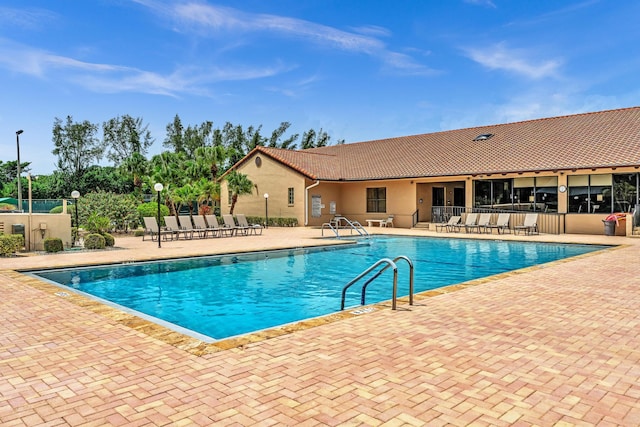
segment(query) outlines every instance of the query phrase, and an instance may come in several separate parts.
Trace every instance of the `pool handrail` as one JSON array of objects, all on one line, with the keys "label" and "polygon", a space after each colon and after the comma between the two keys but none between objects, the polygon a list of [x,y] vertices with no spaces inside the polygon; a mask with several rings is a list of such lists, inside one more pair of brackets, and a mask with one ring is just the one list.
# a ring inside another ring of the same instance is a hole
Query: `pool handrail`
[{"label": "pool handrail", "polygon": [[337,238],[340,238],[339,231],[340,230],[342,221],[344,221],[348,227],[344,227],[350,229],[352,235],[354,230],[361,236],[369,237],[369,234],[363,226],[357,221],[352,221],[345,217],[341,216],[335,216],[331,221],[327,223],[323,223],[321,227],[321,235],[323,236],[325,226],[329,227],[333,231]]},{"label": "pool handrail", "polygon": [[414,286],[413,273],[413,264],[409,258],[405,256],[398,256],[393,260],[386,258],[382,258],[368,268],[344,286],[343,288],[341,300],[341,311],[344,310],[347,289],[357,282],[362,278],[382,264],[388,264],[379,271],[363,285],[361,293],[361,304],[364,305],[366,288],[369,283],[379,277],[383,272],[389,268],[393,268],[394,275],[393,282],[392,305],[392,310],[396,310],[397,304],[397,281],[398,269],[396,261],[403,259],[409,264],[410,270],[410,284],[409,297],[410,305],[413,305],[413,290]]}]

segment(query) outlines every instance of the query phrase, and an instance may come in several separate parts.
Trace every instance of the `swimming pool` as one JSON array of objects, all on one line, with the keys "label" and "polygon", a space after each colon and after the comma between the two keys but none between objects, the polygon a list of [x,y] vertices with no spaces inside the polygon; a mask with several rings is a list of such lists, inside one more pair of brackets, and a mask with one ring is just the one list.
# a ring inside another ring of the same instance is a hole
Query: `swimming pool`
[{"label": "swimming pool", "polygon": [[[67,288],[158,320],[162,324],[207,341],[222,339],[340,311],[341,295],[344,285],[381,258],[394,258],[401,255],[409,257],[415,266],[415,293],[586,253],[606,247],[600,246],[417,237],[376,237],[357,244],[316,248],[284,250],[83,268],[35,271],[31,274]],[[392,271],[388,270],[367,287],[367,304],[389,300],[392,294]],[[398,296],[408,295],[409,270],[406,264],[398,262]],[[361,285],[355,285],[348,291],[346,299],[347,308],[359,305]]]}]

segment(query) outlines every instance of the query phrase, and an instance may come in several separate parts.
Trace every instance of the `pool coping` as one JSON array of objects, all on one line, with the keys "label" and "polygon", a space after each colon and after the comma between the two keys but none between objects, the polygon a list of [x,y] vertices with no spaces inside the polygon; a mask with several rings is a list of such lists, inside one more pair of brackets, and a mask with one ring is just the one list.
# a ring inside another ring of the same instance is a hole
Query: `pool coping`
[{"label": "pool coping", "polygon": [[[154,322],[116,308],[75,292],[65,292],[63,288],[24,273],[31,271],[43,271],[47,268],[32,268],[34,269],[4,270],[2,272],[17,281],[56,297],[62,298],[71,303],[108,318],[119,324],[125,326],[196,356],[200,356],[236,348],[243,348],[250,344],[308,329],[384,310],[391,310],[391,300],[356,307],[339,312],[312,318],[237,336],[222,339],[209,343],[173,330]],[[472,280],[414,294],[414,305],[423,300],[491,282],[507,277],[526,273],[582,258],[596,255],[606,251],[617,250],[631,245],[620,244],[583,254]],[[398,298],[398,310],[410,310],[408,296]],[[111,265],[122,263],[89,263],[72,267]],[[226,256],[265,251],[247,250],[226,254]],[[353,243],[353,240],[343,240],[325,245],[327,246]],[[272,250],[291,250],[308,248],[298,246],[277,248]],[[181,257],[156,259],[156,261],[167,261]]]}]

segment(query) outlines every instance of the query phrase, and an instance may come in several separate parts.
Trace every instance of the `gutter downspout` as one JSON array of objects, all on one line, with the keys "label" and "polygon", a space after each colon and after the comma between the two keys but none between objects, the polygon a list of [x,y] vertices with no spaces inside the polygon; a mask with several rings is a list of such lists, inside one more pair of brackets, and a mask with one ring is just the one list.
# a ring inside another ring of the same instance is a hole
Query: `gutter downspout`
[{"label": "gutter downspout", "polygon": [[308,194],[309,190],[319,185],[321,181],[317,180],[315,183],[305,188],[305,195],[304,193],[305,198],[304,211],[305,217],[304,226],[308,226],[308,210],[309,212],[308,205]]}]

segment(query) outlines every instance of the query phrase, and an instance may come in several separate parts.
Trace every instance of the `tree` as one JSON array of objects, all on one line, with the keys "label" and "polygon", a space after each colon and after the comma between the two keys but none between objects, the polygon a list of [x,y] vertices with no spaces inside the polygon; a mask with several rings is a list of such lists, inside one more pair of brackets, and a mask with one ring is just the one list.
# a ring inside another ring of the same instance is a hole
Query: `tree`
[{"label": "tree", "polygon": [[211,205],[215,208],[220,199],[220,185],[218,182],[214,182],[203,178],[196,183],[196,192],[198,196],[197,200],[199,204],[198,212],[200,213],[202,210],[202,206],[207,205]]},{"label": "tree", "polygon": [[148,129],[148,125],[143,125],[142,118],[134,118],[128,115],[114,117],[108,121],[103,123],[103,142],[108,149],[107,155],[107,159],[113,162],[115,166],[118,166],[124,161],[136,153],[145,156],[149,148],[154,142]]},{"label": "tree", "polygon": [[226,180],[228,184],[228,190],[232,195],[232,201],[230,209],[230,214],[233,214],[234,209],[238,199],[238,196],[248,194],[252,194],[254,185],[247,176],[238,172],[234,170],[229,172],[226,176]]},{"label": "tree", "polygon": [[188,157],[193,157],[197,148],[211,145],[211,141],[213,130],[213,123],[209,121],[204,122],[198,126],[189,126],[185,129],[178,115],[176,115],[173,122],[166,126],[167,135],[163,144],[166,147],[171,149],[177,153],[184,153]]},{"label": "tree", "polygon": [[291,125],[291,122],[281,122],[280,126],[272,132],[271,138],[269,140],[268,146],[273,147],[287,149],[295,149],[296,145],[296,141],[300,134],[294,134],[283,141],[279,140]]},{"label": "tree", "polygon": [[62,120],[56,117],[54,121],[53,132],[53,142],[55,147],[52,153],[58,157],[56,166],[59,171],[67,173],[75,184],[81,179],[83,175],[95,162],[99,162],[102,157],[104,146],[96,136],[98,126],[85,120],[79,123],[74,123],[72,116],[67,116],[66,123],[63,124]]},{"label": "tree", "polygon": [[120,166],[120,170],[131,180],[135,191],[139,195],[142,191],[143,179],[148,173],[149,167],[149,163],[141,153],[135,152],[131,154],[131,156],[125,159]]},{"label": "tree", "polygon": [[301,144],[302,149],[306,149],[327,146],[330,140],[330,136],[324,131],[320,128],[321,129],[317,132],[311,128],[309,131],[303,133]]}]

